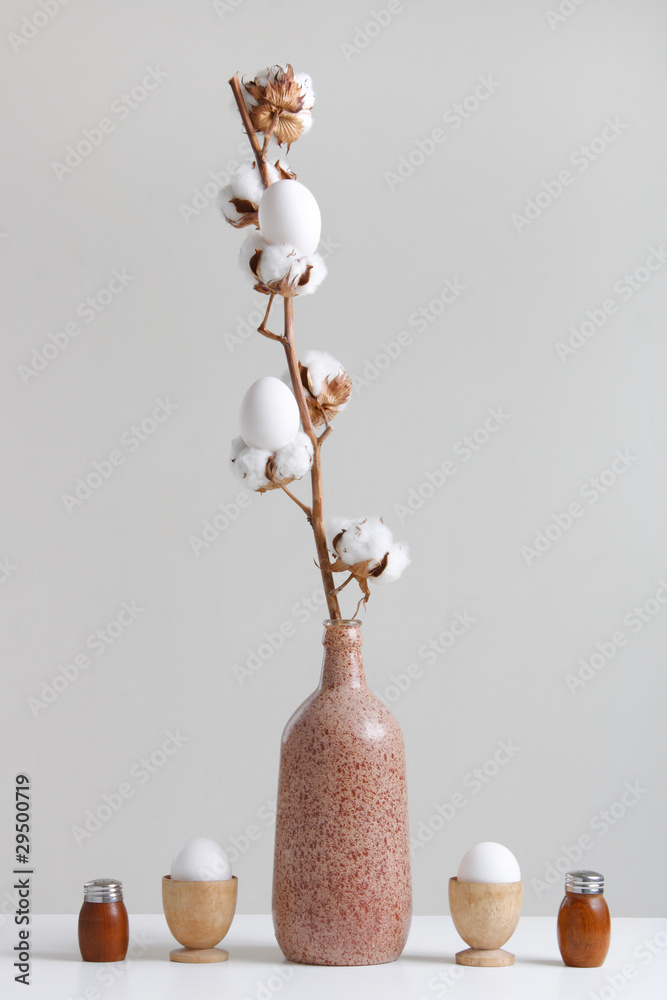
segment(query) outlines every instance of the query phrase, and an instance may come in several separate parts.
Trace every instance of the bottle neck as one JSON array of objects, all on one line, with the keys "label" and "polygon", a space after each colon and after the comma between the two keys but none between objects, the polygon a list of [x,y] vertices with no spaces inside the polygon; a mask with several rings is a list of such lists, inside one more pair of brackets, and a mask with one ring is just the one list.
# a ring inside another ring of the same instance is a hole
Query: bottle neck
[{"label": "bottle neck", "polygon": [[360,688],[366,685],[361,649],[362,644],[361,623],[356,620],[329,620],[324,623],[325,627],[323,637],[324,653],[320,685],[321,690],[337,687]]}]

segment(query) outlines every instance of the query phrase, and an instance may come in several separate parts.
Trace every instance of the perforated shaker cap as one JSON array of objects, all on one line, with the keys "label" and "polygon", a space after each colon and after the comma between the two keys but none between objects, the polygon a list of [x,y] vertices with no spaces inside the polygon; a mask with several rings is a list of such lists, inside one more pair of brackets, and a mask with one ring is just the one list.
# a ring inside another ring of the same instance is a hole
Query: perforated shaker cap
[{"label": "perforated shaker cap", "polygon": [[575,870],[577,871],[568,872],[565,877],[565,889],[571,893],[588,894],[602,894],[604,891],[604,879],[603,875],[597,872],[589,870]]},{"label": "perforated shaker cap", "polygon": [[84,902],[100,903],[117,902],[123,900],[122,882],[118,880],[109,878],[103,878],[90,881],[84,884]]}]

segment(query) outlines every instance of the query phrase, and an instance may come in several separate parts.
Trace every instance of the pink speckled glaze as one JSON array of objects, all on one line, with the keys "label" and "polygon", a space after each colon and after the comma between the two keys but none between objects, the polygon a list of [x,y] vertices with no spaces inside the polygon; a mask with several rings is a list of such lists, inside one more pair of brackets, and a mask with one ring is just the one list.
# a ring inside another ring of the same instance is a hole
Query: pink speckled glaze
[{"label": "pink speckled glaze", "polygon": [[282,738],[277,813],[273,892],[273,919],[277,941],[286,958],[299,963],[336,966],[371,965],[395,961],[403,951],[410,926],[412,902],[410,852],[404,744],[398,721],[366,685],[361,654],[362,637],[359,621],[325,622],[323,672],[318,689],[301,705],[287,723]]}]

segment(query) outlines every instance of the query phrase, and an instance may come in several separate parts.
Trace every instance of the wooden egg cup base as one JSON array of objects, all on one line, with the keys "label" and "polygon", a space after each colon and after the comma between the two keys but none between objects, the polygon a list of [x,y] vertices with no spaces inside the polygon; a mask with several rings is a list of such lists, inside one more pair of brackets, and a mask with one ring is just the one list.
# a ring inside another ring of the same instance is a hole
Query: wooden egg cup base
[{"label": "wooden egg cup base", "polygon": [[177,963],[196,964],[201,964],[220,963],[228,960],[230,954],[227,950],[219,948],[195,949],[182,947],[170,950],[170,960]]},{"label": "wooden egg cup base", "polygon": [[469,948],[456,953],[456,963],[464,966],[489,968],[494,967],[505,967],[513,965],[515,961],[515,955],[503,949],[481,949]]}]

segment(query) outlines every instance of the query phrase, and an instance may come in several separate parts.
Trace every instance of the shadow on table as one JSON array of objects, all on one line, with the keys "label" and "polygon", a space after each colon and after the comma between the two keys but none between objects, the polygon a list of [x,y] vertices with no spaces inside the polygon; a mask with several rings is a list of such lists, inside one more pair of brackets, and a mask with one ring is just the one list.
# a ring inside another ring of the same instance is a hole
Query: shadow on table
[{"label": "shadow on table", "polygon": [[[287,964],[278,946],[244,945],[240,944],[229,947],[230,961],[239,961],[263,964]],[[172,946],[177,947],[176,941],[164,944],[152,943],[145,948],[140,955],[135,958],[128,956],[126,962],[159,961],[169,961],[169,952]],[[58,951],[33,950],[33,958],[34,962],[45,961],[72,962],[82,963],[81,955],[78,950]],[[97,963],[88,963],[94,965]]]},{"label": "shadow on table", "polygon": [[81,956],[79,950],[59,951],[48,951],[32,948],[32,959],[36,962],[44,960],[45,961],[82,962]]},{"label": "shadow on table", "polygon": [[406,961],[454,965],[455,959],[453,954],[446,954],[440,953],[431,955],[429,954],[410,954],[404,951],[400,957],[399,961],[404,962]]},{"label": "shadow on table", "polygon": [[530,959],[522,960],[522,964],[536,965],[545,966],[566,968],[562,960],[553,958],[552,959],[544,958],[534,958]]},{"label": "shadow on table", "polygon": [[287,962],[277,944],[273,946],[263,945],[237,945],[231,944],[227,949],[229,951],[230,961],[240,961],[264,964],[292,964]]}]

